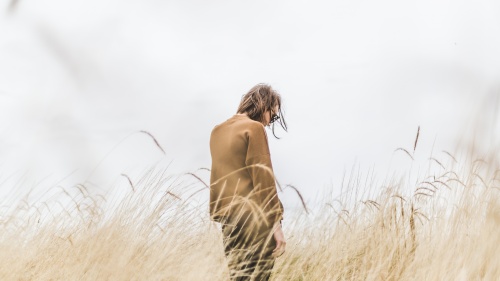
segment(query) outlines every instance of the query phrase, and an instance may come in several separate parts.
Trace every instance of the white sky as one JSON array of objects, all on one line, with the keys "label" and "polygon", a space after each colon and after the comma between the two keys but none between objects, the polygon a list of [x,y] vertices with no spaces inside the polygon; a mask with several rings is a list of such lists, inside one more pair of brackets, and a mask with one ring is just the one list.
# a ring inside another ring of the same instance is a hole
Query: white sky
[{"label": "white sky", "polygon": [[[137,176],[155,162],[172,163],[169,169],[174,173],[211,166],[208,142],[211,128],[234,114],[241,96],[256,83],[268,82],[282,94],[289,133],[277,130],[282,140],[269,139],[276,174],[282,183],[295,185],[311,201],[319,190],[331,189],[338,193],[343,173],[356,164],[363,172],[373,168],[382,180],[392,170],[409,166],[406,156],[393,152],[398,146],[412,150],[417,127],[422,126],[417,155],[424,162],[431,156],[442,157],[441,150],[454,151],[457,140],[467,128],[475,126],[476,118],[487,110],[492,96],[498,96],[500,76],[500,3],[495,1],[216,1],[21,0],[15,12],[3,14],[0,23],[0,166],[5,184],[12,173],[26,167],[33,168],[35,179],[61,179],[76,169],[83,179],[109,153],[91,180],[105,186],[125,173]],[[139,130],[145,130],[153,134],[167,152],[164,157],[145,134],[133,134],[117,146],[122,139]],[[287,191],[281,196],[292,203],[294,195]],[[208,181],[208,173],[199,174]]]}]

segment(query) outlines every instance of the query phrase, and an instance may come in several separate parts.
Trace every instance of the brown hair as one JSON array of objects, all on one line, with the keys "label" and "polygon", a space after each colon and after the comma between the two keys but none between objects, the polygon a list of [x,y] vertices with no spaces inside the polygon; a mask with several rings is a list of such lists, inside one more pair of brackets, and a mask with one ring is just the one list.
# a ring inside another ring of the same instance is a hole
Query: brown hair
[{"label": "brown hair", "polygon": [[287,131],[287,127],[281,108],[281,97],[270,85],[266,84],[257,84],[246,93],[242,98],[238,108],[237,113],[241,114],[245,113],[253,120],[260,122],[264,121],[264,113],[268,110],[272,110],[277,104],[278,108],[278,112],[274,113],[280,117],[277,121],[271,124],[273,135],[278,138],[275,133],[274,128],[275,123],[279,123],[284,130]]}]

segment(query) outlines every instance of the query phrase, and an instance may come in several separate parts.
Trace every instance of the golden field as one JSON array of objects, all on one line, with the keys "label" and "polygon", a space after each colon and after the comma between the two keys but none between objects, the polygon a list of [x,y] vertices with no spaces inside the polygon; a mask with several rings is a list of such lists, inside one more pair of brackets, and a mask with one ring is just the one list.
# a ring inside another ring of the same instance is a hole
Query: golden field
[{"label": "golden field", "polygon": [[[409,174],[389,179],[380,185],[354,172],[342,182],[342,193],[339,197],[323,196],[319,204],[285,215],[284,230],[287,240],[287,251],[276,263],[271,280],[500,280],[500,174],[498,157],[492,153],[480,159],[469,154],[458,160],[447,152],[441,160],[434,158],[429,159],[440,172],[429,172],[415,180]],[[107,197],[90,193],[84,184],[71,187],[54,187],[51,191],[54,195],[45,200],[34,200],[28,195],[14,204],[0,209],[0,280],[227,280],[227,270],[224,257],[219,226],[208,219],[207,206],[208,189],[195,174],[187,174],[182,177],[169,177],[166,170],[150,170],[141,179],[132,179],[123,174],[128,189],[123,194]]]}]

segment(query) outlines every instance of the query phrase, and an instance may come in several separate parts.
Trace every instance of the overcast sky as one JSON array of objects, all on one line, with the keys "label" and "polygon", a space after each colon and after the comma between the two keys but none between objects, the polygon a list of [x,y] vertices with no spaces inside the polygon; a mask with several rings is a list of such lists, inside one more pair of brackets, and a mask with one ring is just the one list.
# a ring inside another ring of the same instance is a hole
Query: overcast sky
[{"label": "overcast sky", "polygon": [[[281,140],[273,140],[269,131],[272,159],[278,179],[285,184],[293,184],[311,201],[319,190],[339,190],[343,174],[357,164],[364,173],[371,169],[382,179],[396,169],[409,167],[408,157],[394,150],[400,146],[412,151],[417,128],[422,127],[415,158],[425,162],[430,156],[443,157],[442,150],[454,152],[458,141],[486,118],[496,119],[500,75],[500,1],[228,1],[22,0],[9,11],[7,3],[2,4],[4,12],[0,21],[0,166],[4,187],[15,172],[30,166],[35,179],[61,179],[71,174],[75,181],[89,178],[103,185],[116,182],[122,172],[138,177],[148,166],[166,162],[173,174],[210,166],[209,137],[211,129],[234,114],[242,95],[258,82],[269,83],[282,94],[289,133],[276,129]],[[147,134],[134,133],[143,130],[153,134],[165,151],[164,156]],[[284,201],[293,202],[292,194],[285,190]],[[208,172],[198,171],[201,177],[208,180]]]}]

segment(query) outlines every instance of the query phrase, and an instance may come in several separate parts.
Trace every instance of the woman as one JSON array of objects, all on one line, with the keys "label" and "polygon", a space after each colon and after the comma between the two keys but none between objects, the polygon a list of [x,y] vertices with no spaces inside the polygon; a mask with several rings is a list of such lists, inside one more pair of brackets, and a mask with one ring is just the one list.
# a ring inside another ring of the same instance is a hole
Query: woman
[{"label": "woman", "polygon": [[231,280],[268,280],[274,265],[274,260],[284,252],[286,244],[280,222],[283,218],[283,207],[278,197],[271,161],[267,137],[264,126],[271,126],[274,136],[274,125],[277,121],[286,132],[287,128],[281,110],[281,96],[267,84],[258,84],[243,96],[236,114],[232,117],[214,128],[211,134],[210,145],[212,160],[210,198],[210,213],[212,220],[222,223],[223,241],[229,268]]}]

